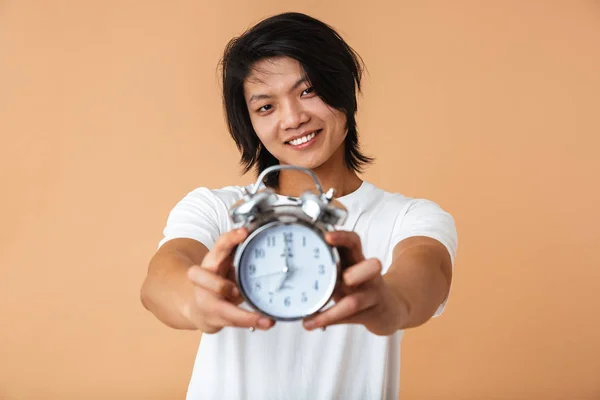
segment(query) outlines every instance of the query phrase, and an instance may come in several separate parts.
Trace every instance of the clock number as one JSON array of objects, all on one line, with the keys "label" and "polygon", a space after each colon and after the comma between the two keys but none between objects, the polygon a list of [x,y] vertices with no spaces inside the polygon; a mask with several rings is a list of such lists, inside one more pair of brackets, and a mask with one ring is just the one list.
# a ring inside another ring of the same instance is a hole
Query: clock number
[{"label": "clock number", "polygon": [[277,239],[273,236],[268,236],[267,239],[267,246],[270,247],[275,247],[275,239]]},{"label": "clock number", "polygon": [[318,266],[319,271],[318,269],[319,274],[323,275],[324,273],[325,275],[325,266],[322,264]]},{"label": "clock number", "polygon": [[304,303],[306,303],[308,299],[307,296],[306,292],[302,292],[301,295],[301,301]]},{"label": "clock number", "polygon": [[302,241],[302,246],[305,247],[306,247],[306,238],[307,237],[303,236]]},{"label": "clock number", "polygon": [[255,252],[255,258],[264,258],[265,256],[265,250],[263,249],[255,249],[254,254]]},{"label": "clock number", "polygon": [[317,247],[318,248],[314,248],[313,252],[314,256],[314,258],[318,259],[320,256],[319,248]]},{"label": "clock number", "polygon": [[256,265],[254,264],[250,264],[249,267],[249,271],[250,275],[254,275],[256,271]]},{"label": "clock number", "polygon": [[314,285],[314,290],[317,291],[319,290],[319,281],[317,280],[315,280]]},{"label": "clock number", "polygon": [[293,242],[293,232],[284,232],[284,242],[288,244],[294,243]]},{"label": "clock number", "polygon": [[273,302],[273,296],[274,296],[273,292],[269,292],[269,304],[272,304]]},{"label": "clock number", "polygon": [[255,292],[259,292],[261,290],[261,286],[262,287],[260,282],[256,282],[254,286],[254,290]]},{"label": "clock number", "polygon": [[293,232],[285,232],[283,233],[284,237],[284,245],[285,243],[284,253],[281,255],[284,257],[288,257],[293,258],[293,250],[292,246],[293,242]]},{"label": "clock number", "polygon": [[286,296],[284,300],[284,304],[287,308],[288,307],[291,305],[291,299],[288,295],[287,298]]}]

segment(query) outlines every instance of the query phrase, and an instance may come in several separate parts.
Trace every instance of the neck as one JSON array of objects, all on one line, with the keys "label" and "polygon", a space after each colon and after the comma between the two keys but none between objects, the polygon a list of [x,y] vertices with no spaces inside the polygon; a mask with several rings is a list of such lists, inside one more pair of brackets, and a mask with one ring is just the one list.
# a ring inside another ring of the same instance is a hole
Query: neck
[{"label": "neck", "polygon": [[[326,164],[312,170],[317,176],[324,191],[326,192],[333,187],[336,191],[335,197],[341,197],[353,192],[359,188],[362,182],[356,172],[346,167],[345,163],[335,163],[334,165]],[[312,177],[302,171],[292,170],[281,170],[279,173],[279,181],[278,194],[285,196],[299,197],[304,192],[309,190],[316,192],[316,187]]]}]

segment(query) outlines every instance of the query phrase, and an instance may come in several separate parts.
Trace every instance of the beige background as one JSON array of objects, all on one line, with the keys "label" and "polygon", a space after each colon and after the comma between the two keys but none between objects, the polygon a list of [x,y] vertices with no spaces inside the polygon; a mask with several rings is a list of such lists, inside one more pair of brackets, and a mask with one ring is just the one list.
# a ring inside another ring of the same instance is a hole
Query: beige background
[{"label": "beige background", "polygon": [[139,287],[170,208],[188,191],[199,185],[214,187],[252,181],[252,176],[240,177],[235,147],[224,129],[216,66],[226,41],[263,17],[288,9],[307,12],[335,26],[363,57],[369,69],[358,119],[365,151],[379,158],[363,177],[388,190],[434,199],[455,216],[461,240],[452,295],[445,316],[407,334],[403,349],[402,399],[600,399],[600,211],[600,157],[600,3],[596,1],[410,1],[243,1],[0,1],[0,181],[2,190],[0,244],[0,399],[183,399],[200,335],[167,329],[143,309],[138,299]]}]

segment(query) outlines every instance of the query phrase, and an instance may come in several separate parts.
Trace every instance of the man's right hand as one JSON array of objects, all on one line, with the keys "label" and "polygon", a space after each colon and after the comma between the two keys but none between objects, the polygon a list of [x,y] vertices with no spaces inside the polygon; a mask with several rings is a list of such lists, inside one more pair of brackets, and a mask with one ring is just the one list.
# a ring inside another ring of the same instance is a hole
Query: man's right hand
[{"label": "man's right hand", "polygon": [[225,233],[218,238],[213,247],[206,255],[200,265],[191,266],[188,271],[188,278],[194,283],[194,294],[185,307],[184,312],[188,320],[204,333],[215,333],[227,326],[267,330],[274,325],[274,321],[258,313],[244,310],[237,306],[243,302],[235,281],[233,263],[233,250],[247,237],[248,233],[245,227]]}]

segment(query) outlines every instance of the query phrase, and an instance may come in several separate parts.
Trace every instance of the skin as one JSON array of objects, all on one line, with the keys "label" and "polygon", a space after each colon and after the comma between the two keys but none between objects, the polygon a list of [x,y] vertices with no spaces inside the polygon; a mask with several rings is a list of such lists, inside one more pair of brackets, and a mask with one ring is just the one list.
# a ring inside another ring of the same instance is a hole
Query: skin
[{"label": "skin", "polygon": [[[352,192],[358,188],[362,182],[356,172],[347,168],[344,161],[344,147],[346,118],[344,113],[325,104],[304,78],[303,70],[297,61],[283,57],[264,60],[257,63],[253,72],[244,84],[244,91],[251,121],[254,129],[265,148],[279,160],[280,164],[291,164],[308,168],[315,172],[324,188],[336,187],[338,197]],[[303,191],[315,188],[312,179],[302,172],[285,170],[280,172],[279,192],[283,195],[299,196]],[[294,150],[291,145],[286,143],[290,139],[318,129],[322,130],[316,139],[319,143],[301,151]]]},{"label": "skin", "polygon": [[[380,259],[364,257],[359,236],[355,232],[338,231],[328,233],[325,238],[328,243],[339,248],[349,266],[343,273],[342,284],[334,295],[336,305],[303,321],[305,329],[311,330],[337,324],[362,324],[375,335],[390,335],[398,330],[419,326],[431,318],[438,307],[448,295],[452,276],[451,260],[446,248],[438,241],[425,237],[412,237],[399,242],[393,250],[393,262],[384,275]],[[303,71],[298,62],[289,58],[282,57],[259,61],[244,84],[245,98],[254,130],[265,147],[283,164],[292,164],[309,168],[316,173],[324,189],[335,187],[339,197],[355,191],[363,183],[354,171],[347,168],[344,161],[345,115],[324,103],[304,78]],[[232,250],[249,235],[245,228],[221,234],[211,251],[199,242],[189,239],[173,239],[164,244],[152,258],[141,292],[141,299],[144,306],[166,325],[179,329],[198,329],[205,333],[216,333],[226,326],[269,329],[274,325],[274,321],[255,313],[237,307],[242,301],[233,277]],[[284,169],[280,174],[278,193],[288,196],[298,196],[306,190],[314,189],[314,182],[305,173]],[[287,142],[292,138],[314,130],[321,130],[312,146],[301,151],[296,150]]]}]

